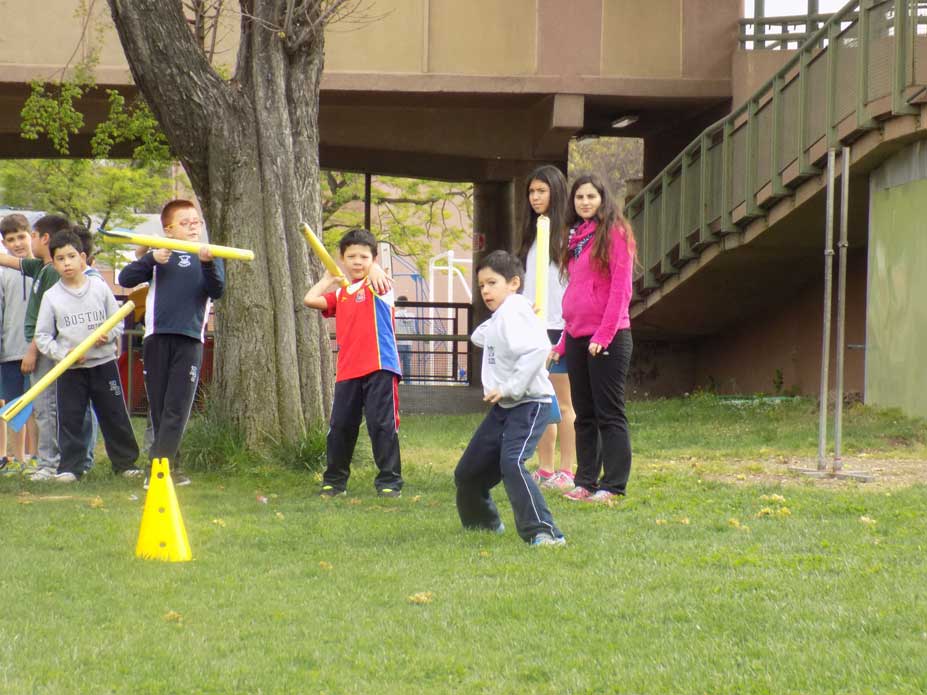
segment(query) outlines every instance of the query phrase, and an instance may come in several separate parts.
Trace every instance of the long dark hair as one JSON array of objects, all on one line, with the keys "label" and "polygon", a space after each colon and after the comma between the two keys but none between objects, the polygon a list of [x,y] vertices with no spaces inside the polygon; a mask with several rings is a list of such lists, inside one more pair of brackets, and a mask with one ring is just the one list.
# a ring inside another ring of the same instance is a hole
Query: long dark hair
[{"label": "long dark hair", "polygon": [[[590,184],[596,189],[602,200],[594,218],[597,224],[592,245],[592,254],[594,262],[603,274],[609,271],[610,232],[616,226],[622,228],[629,253],[636,260],[636,243],[631,226],[621,213],[607,187],[599,176],[590,173],[579,176],[574,180],[569,196],[571,213],[568,218],[568,226],[573,229],[584,221],[575,210],[575,198],[577,190],[585,184]],[[569,236],[564,234],[559,252],[561,276],[566,278],[569,256]]]},{"label": "long dark hair", "polygon": [[567,182],[562,172],[552,165],[541,165],[528,176],[523,198],[524,204],[523,213],[524,225],[518,254],[523,263],[527,262],[528,253],[536,238],[537,223],[538,215],[530,205],[528,192],[533,181],[537,180],[547,185],[550,191],[549,205],[546,216],[550,219],[550,239],[549,248],[550,260],[559,265],[561,260],[562,239],[566,238],[567,222],[570,207],[567,195]]}]

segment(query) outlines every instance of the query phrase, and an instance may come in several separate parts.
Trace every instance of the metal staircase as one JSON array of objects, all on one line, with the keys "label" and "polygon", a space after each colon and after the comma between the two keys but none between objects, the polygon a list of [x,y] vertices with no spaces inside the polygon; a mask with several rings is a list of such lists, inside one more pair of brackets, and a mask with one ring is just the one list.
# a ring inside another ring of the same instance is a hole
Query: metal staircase
[{"label": "metal staircase", "polygon": [[[800,47],[778,72],[727,117],[707,128],[628,204],[625,211],[638,238],[640,269],[636,279],[632,317],[654,334],[703,335],[750,310],[751,301],[740,302],[730,293],[751,294],[751,273],[756,272],[755,282],[767,282],[772,271],[764,273],[760,267],[782,269],[768,260],[778,247],[784,258],[792,256],[803,232],[787,231],[802,210],[824,187],[822,172],[830,148],[854,142],[851,177],[870,169],[908,140],[927,136],[927,0],[856,0],[831,16]],[[763,251],[740,254],[745,263],[724,260],[734,250],[752,244]],[[675,307],[665,311],[657,307],[671,298]],[[818,229],[823,240],[823,214]]]}]

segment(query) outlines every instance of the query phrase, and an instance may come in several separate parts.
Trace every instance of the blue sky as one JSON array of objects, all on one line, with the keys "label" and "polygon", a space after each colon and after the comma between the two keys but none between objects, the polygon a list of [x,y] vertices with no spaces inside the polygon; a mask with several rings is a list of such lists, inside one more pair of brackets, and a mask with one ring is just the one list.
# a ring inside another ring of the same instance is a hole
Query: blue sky
[{"label": "blue sky", "polygon": [[[766,0],[766,16],[770,17],[806,14],[808,5],[807,0]],[[820,12],[825,13],[833,12],[839,9],[845,5],[847,0],[819,0],[819,8]],[[745,11],[744,16],[748,17],[752,17],[754,4],[753,0],[744,0]]]}]

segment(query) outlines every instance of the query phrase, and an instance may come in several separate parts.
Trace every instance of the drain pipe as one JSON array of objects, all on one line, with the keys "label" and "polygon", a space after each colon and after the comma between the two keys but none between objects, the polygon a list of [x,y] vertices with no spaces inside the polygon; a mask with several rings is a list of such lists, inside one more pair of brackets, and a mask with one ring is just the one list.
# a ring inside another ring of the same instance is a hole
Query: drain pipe
[{"label": "drain pipe", "polygon": [[833,467],[835,472],[842,470],[841,448],[842,440],[842,426],[844,383],[845,333],[845,302],[848,244],[848,211],[850,148],[845,146],[841,152],[841,206],[840,233],[838,244],[838,282],[837,297],[835,379],[836,383],[834,433],[834,458]]},{"label": "drain pipe", "polygon": [[836,150],[831,147],[827,155],[826,209],[825,226],[823,319],[822,334],[822,354],[820,379],[818,453],[817,467],[820,472],[826,470],[825,458],[826,454],[829,369],[833,267],[833,262],[835,163]]}]

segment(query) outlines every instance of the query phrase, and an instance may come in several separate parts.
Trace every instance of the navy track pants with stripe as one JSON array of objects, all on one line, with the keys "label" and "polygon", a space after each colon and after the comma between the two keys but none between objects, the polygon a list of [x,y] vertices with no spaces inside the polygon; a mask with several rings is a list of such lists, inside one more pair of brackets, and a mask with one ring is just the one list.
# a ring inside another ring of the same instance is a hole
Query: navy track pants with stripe
[{"label": "navy track pants with stripe", "polygon": [[546,533],[558,538],[563,535],[553,522],[551,513],[541,492],[524,465],[533,454],[537,444],[548,424],[551,404],[527,402],[508,409],[495,404],[472,437],[455,470],[458,513],[465,528],[496,529],[501,522],[490,492],[501,480],[513,508],[516,528],[520,537],[527,542],[539,533]]}]

